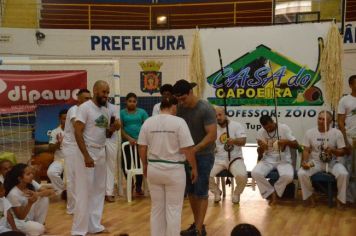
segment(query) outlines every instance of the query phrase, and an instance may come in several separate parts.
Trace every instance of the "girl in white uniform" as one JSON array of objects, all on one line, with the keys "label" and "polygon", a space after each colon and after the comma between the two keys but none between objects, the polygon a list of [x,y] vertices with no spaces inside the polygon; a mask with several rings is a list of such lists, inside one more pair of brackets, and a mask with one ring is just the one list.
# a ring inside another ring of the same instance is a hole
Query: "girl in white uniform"
[{"label": "girl in white uniform", "polygon": [[193,182],[195,182],[197,175],[196,163],[193,151],[193,141],[188,127],[185,121],[181,118],[175,116],[177,100],[172,97],[162,99],[160,114],[147,119],[143,125],[138,138],[139,152],[144,168],[144,175],[147,176],[151,197],[152,206],[151,207],[151,235],[158,236],[175,236],[180,234],[181,216],[186,180],[184,166],[185,158],[192,167],[192,172],[191,177]]},{"label": "girl in white uniform", "polygon": [[20,230],[31,236],[42,235],[45,230],[44,224],[47,213],[49,201],[47,197],[41,197],[38,195],[46,195],[45,191],[40,194],[36,191],[41,187],[37,184],[33,185],[33,170],[25,164],[17,164],[7,173],[4,184],[7,196],[7,198],[11,204],[15,220],[16,227]]},{"label": "girl in white uniform", "polygon": [[2,182],[0,182],[0,233],[7,232],[12,231],[10,232],[19,231],[16,226],[13,216],[10,210],[11,210],[11,204],[5,196],[5,190]]}]

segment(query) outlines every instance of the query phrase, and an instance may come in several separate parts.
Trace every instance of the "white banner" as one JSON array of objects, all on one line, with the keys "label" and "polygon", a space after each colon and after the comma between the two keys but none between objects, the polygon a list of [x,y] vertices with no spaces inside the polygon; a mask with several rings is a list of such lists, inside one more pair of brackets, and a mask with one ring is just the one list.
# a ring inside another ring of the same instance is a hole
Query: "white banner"
[{"label": "white banner", "polygon": [[1,28],[0,35],[0,53],[5,54],[20,55],[25,53],[28,55],[35,55],[80,56],[138,56],[142,57],[146,56],[167,55],[185,55],[189,54],[194,30],[171,30],[149,31],[115,30],[71,30],[43,29],[39,30],[44,34],[44,39],[36,39],[36,31],[32,29],[19,29]]},{"label": "white banner", "polygon": [[225,73],[227,77],[227,89],[228,117],[244,124],[247,130],[248,142],[256,142],[256,131],[261,128],[259,121],[261,115],[275,115],[273,90],[275,91],[277,103],[277,111],[278,121],[289,125],[297,139],[301,141],[306,130],[316,125],[318,113],[324,105],[324,94],[318,69],[320,57],[320,46],[329,29],[329,23],[323,24],[308,24],[241,28],[209,29],[201,30],[202,48],[204,48],[204,54],[206,73],[208,83],[204,95],[212,104],[223,105],[223,91],[218,54],[218,48],[221,50]]},{"label": "white banner", "polygon": [[[330,23],[312,23],[308,24],[284,25],[260,27],[205,29],[200,30],[207,80],[204,96],[212,103],[221,104],[223,95],[221,85],[221,78],[218,54],[217,49],[221,49],[223,61],[228,79],[228,113],[231,118],[245,124],[248,132],[248,142],[255,142],[256,132],[259,127],[259,117],[263,114],[274,114],[273,87],[271,81],[274,81],[277,99],[277,114],[280,122],[288,124],[292,129],[296,137],[301,141],[305,131],[316,125],[316,115],[324,107],[324,97],[322,84],[318,69],[319,67],[321,38],[325,40]],[[139,96],[149,97],[158,95],[159,84],[172,83],[179,79],[188,79],[189,65],[189,56],[191,49],[193,36],[195,29],[189,30],[136,31],[124,30],[72,30],[40,29],[45,36],[43,40],[36,40],[35,35],[36,31],[32,29],[13,29],[1,28],[0,35],[0,55],[25,55],[31,58],[69,58],[118,59],[120,63],[120,76],[121,96],[125,96],[129,92],[135,92]],[[112,68],[101,70],[97,65],[86,68],[88,75],[88,85],[90,89],[94,81],[112,76]],[[349,76],[355,72],[354,63],[356,57],[352,50],[346,51],[345,64],[345,85]],[[355,48],[355,22],[345,28],[344,44],[346,48]],[[44,67],[34,69],[60,69],[60,66]],[[67,66],[70,70],[84,69],[81,67]]]}]

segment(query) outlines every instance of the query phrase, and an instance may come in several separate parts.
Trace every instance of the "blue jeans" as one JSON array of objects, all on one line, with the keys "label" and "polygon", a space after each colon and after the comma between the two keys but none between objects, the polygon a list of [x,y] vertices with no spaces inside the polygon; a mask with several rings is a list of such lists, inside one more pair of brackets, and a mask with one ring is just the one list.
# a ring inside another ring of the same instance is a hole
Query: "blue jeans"
[{"label": "blue jeans", "polygon": [[214,159],[215,159],[213,154],[203,154],[201,155],[196,155],[198,177],[197,181],[193,184],[191,181],[191,176],[186,172],[187,173],[187,177],[186,190],[187,194],[192,195],[194,195],[199,198],[208,198],[209,182],[209,178],[211,170],[214,164]]}]

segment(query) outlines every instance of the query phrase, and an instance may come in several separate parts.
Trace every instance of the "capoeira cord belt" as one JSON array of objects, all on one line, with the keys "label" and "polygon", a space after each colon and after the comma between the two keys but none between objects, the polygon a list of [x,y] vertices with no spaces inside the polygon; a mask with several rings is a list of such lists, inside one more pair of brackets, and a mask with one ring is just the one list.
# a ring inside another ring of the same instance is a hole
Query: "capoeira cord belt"
[{"label": "capoeira cord belt", "polygon": [[[227,169],[230,173],[230,168],[231,166],[235,161],[243,159],[242,157],[237,157],[235,158],[231,161],[230,162],[228,166],[228,169]],[[229,185],[230,186],[232,182],[231,182],[230,178],[227,178],[226,185]]]},{"label": "capoeira cord belt", "polygon": [[230,162],[228,166],[228,171],[230,171],[230,168],[233,163],[238,160],[242,159],[242,157],[237,157],[235,158],[231,161]]},{"label": "capoeira cord belt", "polygon": [[183,161],[177,161],[161,160],[156,160],[148,159],[148,163],[149,162],[155,163],[154,162],[158,163],[162,163],[175,164],[183,164],[184,166],[185,162]]}]

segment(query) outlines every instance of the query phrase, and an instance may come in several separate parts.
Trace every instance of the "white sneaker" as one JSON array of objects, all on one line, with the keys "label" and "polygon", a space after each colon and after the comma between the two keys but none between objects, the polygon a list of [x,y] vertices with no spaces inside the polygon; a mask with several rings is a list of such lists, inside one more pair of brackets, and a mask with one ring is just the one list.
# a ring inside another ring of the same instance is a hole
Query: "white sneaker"
[{"label": "white sneaker", "polygon": [[219,188],[218,191],[214,192],[214,202],[217,203],[221,201],[221,198],[222,192]]},{"label": "white sneaker", "polygon": [[239,204],[240,200],[240,194],[234,194],[232,197],[232,203],[237,204]]}]

